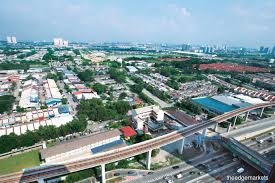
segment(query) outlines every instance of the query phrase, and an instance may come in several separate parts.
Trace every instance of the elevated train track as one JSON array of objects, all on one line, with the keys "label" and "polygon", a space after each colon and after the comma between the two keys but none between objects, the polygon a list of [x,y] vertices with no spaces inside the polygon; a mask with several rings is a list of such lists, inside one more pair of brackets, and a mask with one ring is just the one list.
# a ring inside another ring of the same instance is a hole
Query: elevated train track
[{"label": "elevated train track", "polygon": [[57,164],[55,165],[36,168],[31,169],[2,176],[0,176],[0,183],[21,182],[32,182],[37,181],[42,178],[42,179],[46,179],[59,176],[78,171],[98,166],[102,164],[106,164],[124,159],[148,152],[149,150],[156,149],[160,147],[174,142],[191,135],[197,132],[212,126],[236,116],[252,110],[275,106],[275,102],[271,103],[259,104],[243,108],[238,109],[213,118],[211,120],[205,121],[196,125],[190,126],[181,130],[175,131],[168,134],[136,144],[129,146],[97,154],[90,158],[68,163],[61,165]]}]

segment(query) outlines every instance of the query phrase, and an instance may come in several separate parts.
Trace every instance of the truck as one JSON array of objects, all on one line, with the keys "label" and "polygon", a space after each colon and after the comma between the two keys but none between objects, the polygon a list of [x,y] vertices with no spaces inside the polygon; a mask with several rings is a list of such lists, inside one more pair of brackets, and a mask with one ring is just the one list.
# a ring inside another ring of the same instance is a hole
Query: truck
[{"label": "truck", "polygon": [[244,172],[244,168],[239,168],[237,171],[238,174],[240,174]]}]

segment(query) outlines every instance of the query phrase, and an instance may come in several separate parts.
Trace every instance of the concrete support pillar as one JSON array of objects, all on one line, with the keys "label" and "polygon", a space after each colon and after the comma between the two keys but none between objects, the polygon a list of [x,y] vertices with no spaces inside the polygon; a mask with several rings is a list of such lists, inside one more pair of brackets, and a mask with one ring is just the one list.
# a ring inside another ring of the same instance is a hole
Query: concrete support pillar
[{"label": "concrete support pillar", "polygon": [[147,164],[147,169],[150,170],[151,158],[152,150],[149,150],[147,154],[147,163],[146,166]]},{"label": "concrete support pillar", "polygon": [[102,164],[101,167],[101,174],[102,180],[101,181],[102,183],[106,183],[106,177],[105,168],[105,164]]},{"label": "concrete support pillar", "polygon": [[203,150],[207,151],[206,150],[206,146],[205,139],[207,135],[207,130],[208,132],[207,128],[203,130],[202,135],[203,141],[202,139],[202,144]]},{"label": "concrete support pillar", "polygon": [[246,111],[245,117],[245,121],[247,121],[249,114],[249,110],[247,113]]},{"label": "concrete support pillar", "polygon": [[235,116],[233,122],[233,127],[235,127],[238,116]]},{"label": "concrete support pillar", "polygon": [[43,149],[47,148],[46,143],[46,141],[43,141],[42,143],[42,147]]},{"label": "concrete support pillar", "polygon": [[43,178],[39,178],[38,183],[45,183],[44,179]]},{"label": "concrete support pillar", "polygon": [[183,138],[180,143],[178,147],[178,150],[179,154],[183,154],[183,151],[185,142],[185,138]]},{"label": "concrete support pillar", "polygon": [[262,117],[263,113],[265,108],[262,108],[260,112],[259,118],[260,117]]},{"label": "concrete support pillar", "polygon": [[203,136],[206,136],[207,134],[207,129],[204,129],[202,133]]},{"label": "concrete support pillar", "polygon": [[227,129],[227,132],[230,132],[231,127],[231,123],[229,123],[229,125]]},{"label": "concrete support pillar", "polygon": [[218,124],[219,123],[215,124],[214,129],[215,132],[219,131],[218,130]]}]

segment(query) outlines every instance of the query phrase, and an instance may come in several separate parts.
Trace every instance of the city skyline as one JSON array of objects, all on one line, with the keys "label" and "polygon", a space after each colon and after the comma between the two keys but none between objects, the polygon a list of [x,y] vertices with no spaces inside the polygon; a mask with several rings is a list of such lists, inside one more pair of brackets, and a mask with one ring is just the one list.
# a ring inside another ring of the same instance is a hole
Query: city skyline
[{"label": "city skyline", "polygon": [[52,41],[54,37],[63,37],[67,39],[71,42],[75,41],[84,42],[110,42],[114,41],[127,42],[166,43],[171,43],[180,44],[184,43],[197,44],[225,44],[231,46],[240,46],[257,48],[262,45],[272,47],[275,41],[272,37],[274,35],[275,3],[271,1],[243,1],[225,2],[213,1],[209,2],[203,1],[192,2],[184,1],[152,1],[148,2],[142,1],[137,2],[117,1],[100,2],[98,1],[91,2],[87,1],[72,1],[64,0],[56,2],[51,0],[46,2],[27,0],[23,1],[14,0],[2,2],[0,9],[0,26],[2,27],[0,33],[0,39],[5,40],[7,35],[15,35],[19,40],[42,41]]}]

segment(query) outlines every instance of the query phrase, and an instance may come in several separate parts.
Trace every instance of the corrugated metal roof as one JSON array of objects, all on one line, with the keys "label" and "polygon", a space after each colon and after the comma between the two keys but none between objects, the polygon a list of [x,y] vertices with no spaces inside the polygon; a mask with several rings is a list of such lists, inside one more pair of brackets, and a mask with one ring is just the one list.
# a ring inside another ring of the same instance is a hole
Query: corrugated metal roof
[{"label": "corrugated metal roof", "polygon": [[97,134],[85,137],[68,142],[63,143],[49,148],[43,149],[40,151],[41,155],[41,158],[44,159],[60,154],[68,152],[86,146],[111,138],[119,136],[122,134],[118,129],[116,129],[114,130]]}]

